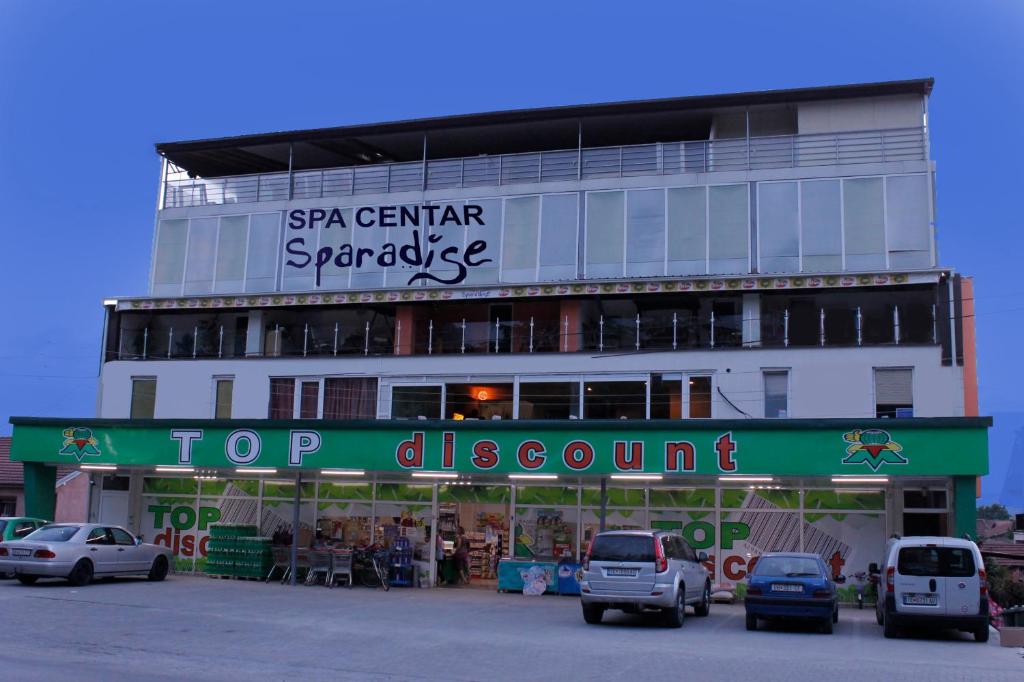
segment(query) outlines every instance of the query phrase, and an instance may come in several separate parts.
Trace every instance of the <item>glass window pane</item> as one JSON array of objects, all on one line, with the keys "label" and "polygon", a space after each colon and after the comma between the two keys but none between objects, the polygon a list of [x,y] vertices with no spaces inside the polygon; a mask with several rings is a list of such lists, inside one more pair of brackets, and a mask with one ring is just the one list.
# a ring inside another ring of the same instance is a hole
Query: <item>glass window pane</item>
[{"label": "glass window pane", "polygon": [[707,270],[707,191],[705,187],[688,187],[668,189],[668,274],[677,275],[688,275],[705,274]]},{"label": "glass window pane", "polygon": [[623,273],[624,247],[624,191],[594,192],[587,194],[586,219],[586,278],[621,277]]},{"label": "glass window pane", "polygon": [[299,419],[313,419],[317,418],[319,410],[319,382],[313,381],[311,382],[302,382],[301,387]]},{"label": "glass window pane", "polygon": [[188,250],[184,294],[200,294],[212,292],[213,286],[214,264],[218,220],[214,218],[205,218],[190,220]]},{"label": "glass window pane", "polygon": [[646,419],[646,383],[641,381],[596,381],[585,383],[584,396],[584,419]]},{"label": "glass window pane", "polygon": [[666,379],[659,375],[654,375],[652,379],[651,396],[651,419],[678,419],[682,417],[682,379]]},{"label": "glass window pane", "polygon": [[545,195],[542,200],[539,281],[548,281],[576,279],[577,248],[578,194],[562,194],[560,195]]},{"label": "glass window pane", "polygon": [[161,220],[158,228],[156,252],[154,259],[153,288],[152,293],[156,296],[175,296],[180,295],[185,261],[185,253],[188,225],[188,220]]},{"label": "glass window pane", "polygon": [[490,262],[469,268],[465,284],[492,284],[498,282],[498,273],[500,261],[503,213],[502,199],[486,199],[484,200],[470,200],[466,203],[477,204],[481,209],[482,219],[485,224],[482,226],[474,224],[470,226],[467,232],[467,246],[478,240],[486,243],[486,247],[483,252],[473,257],[477,261],[489,258]]},{"label": "glass window pane", "polygon": [[513,415],[513,384],[447,384],[445,396],[445,419],[480,419],[484,420],[501,419],[511,419]]},{"label": "glass window pane", "polygon": [[[382,227],[376,224],[369,227],[362,227],[356,224],[351,227],[352,233],[354,262],[352,266],[351,283],[352,288],[376,288],[384,286],[384,277],[385,267],[379,264],[378,257],[384,244],[389,242],[389,234],[402,228],[394,228]],[[364,253],[362,258],[359,257],[359,249],[369,249],[371,253]]]},{"label": "glass window pane", "polygon": [[786,418],[788,414],[788,372],[765,372],[764,376],[765,418]]},{"label": "glass window pane", "polygon": [[824,180],[822,181],[806,181],[801,183],[802,268],[807,272],[836,272],[842,269],[842,222],[839,180]]},{"label": "glass window pane", "polygon": [[270,378],[270,400],[268,414],[269,419],[291,419],[294,415],[294,397],[295,383],[294,379],[288,378]]},{"label": "glass window pane", "polygon": [[688,410],[690,418],[711,418],[711,376],[692,376],[688,378],[689,400]]},{"label": "glass window pane", "polygon": [[843,180],[844,239],[846,256],[846,270],[854,271],[885,268],[885,235],[882,178],[856,178]]},{"label": "glass window pane", "polygon": [[758,185],[758,222],[760,261],[760,273],[796,272],[799,270],[798,203],[798,185],[794,182],[762,183]]},{"label": "glass window pane", "polygon": [[519,402],[519,419],[562,419],[579,418],[579,382],[554,382],[534,383],[520,383]]},{"label": "glass window pane", "polygon": [[627,192],[627,219],[626,274],[630,276],[651,276],[665,274],[665,191],[659,190],[639,190]]},{"label": "glass window pane", "polygon": [[[439,240],[433,243],[434,252],[438,254],[450,247],[457,249],[456,253],[462,254],[465,245],[467,230],[465,226],[452,224],[450,220],[445,225],[440,224],[442,215],[450,205],[458,214],[462,215],[464,202],[460,201],[446,201],[442,202],[432,202],[442,207],[440,211],[435,213],[435,224],[423,231],[433,236],[440,236]],[[430,273],[442,280],[450,282],[458,278],[459,270],[452,264],[435,256],[429,269]],[[407,282],[408,277],[395,277],[388,283],[403,285]],[[392,234],[399,234],[406,235],[410,232],[401,227],[391,230]],[[443,283],[428,279],[423,282],[430,286],[443,286]],[[400,229],[405,231],[399,233]]]},{"label": "glass window pane", "polygon": [[325,382],[325,389],[323,415],[324,419],[372,419],[376,417],[377,388],[377,378],[327,378]]},{"label": "glass window pane", "polygon": [[502,282],[535,282],[538,251],[539,207],[540,199],[536,196],[506,199],[504,208],[505,212],[502,251]]},{"label": "glass window pane", "polygon": [[890,256],[890,267],[894,269],[913,268],[923,268],[931,266],[931,239],[929,201],[927,179],[925,175],[911,175],[907,176],[893,176],[886,179],[886,201],[888,240],[888,245]]},{"label": "glass window pane", "polygon": [[269,292],[275,290],[281,219],[281,213],[267,213],[251,215],[246,270],[246,292]]},{"label": "glass window pane", "polygon": [[150,419],[154,418],[155,410],[155,403],[157,379],[133,379],[130,412],[130,418],[135,419]]},{"label": "glass window pane", "polygon": [[[351,208],[339,209],[346,227],[333,226],[327,229],[320,229],[320,246],[330,246],[334,251],[336,257],[344,246],[351,247],[352,236],[354,232],[353,213]],[[320,288],[330,290],[340,290],[349,288],[349,281],[350,267],[339,267],[333,258],[321,268],[321,277]]]},{"label": "glass window pane", "polygon": [[395,419],[415,419],[422,418],[437,419],[441,417],[441,386],[396,386],[391,389],[392,396],[391,417]]},{"label": "glass window pane", "polygon": [[216,393],[215,418],[220,419],[230,419],[232,415],[232,404],[233,380],[229,379],[221,379],[216,381]]},{"label": "glass window pane", "polygon": [[215,293],[241,293],[244,289],[244,277],[245,259],[248,230],[248,216],[228,216],[220,219],[217,247]]},{"label": "glass window pane", "polygon": [[749,272],[748,187],[745,183],[738,185],[716,186],[709,187],[709,216],[710,220],[709,235],[710,272],[714,274],[743,273]]}]

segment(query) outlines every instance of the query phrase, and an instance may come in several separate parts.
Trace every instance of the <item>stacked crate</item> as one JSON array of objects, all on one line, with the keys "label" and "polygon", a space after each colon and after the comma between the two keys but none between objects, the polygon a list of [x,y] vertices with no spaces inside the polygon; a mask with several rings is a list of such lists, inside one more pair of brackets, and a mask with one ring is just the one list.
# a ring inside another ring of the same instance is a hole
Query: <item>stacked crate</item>
[{"label": "stacked crate", "polygon": [[207,542],[207,552],[206,573],[214,576],[244,578],[262,578],[269,572],[273,561],[270,538],[258,537],[256,526],[242,524],[220,523],[210,525],[210,536]]}]

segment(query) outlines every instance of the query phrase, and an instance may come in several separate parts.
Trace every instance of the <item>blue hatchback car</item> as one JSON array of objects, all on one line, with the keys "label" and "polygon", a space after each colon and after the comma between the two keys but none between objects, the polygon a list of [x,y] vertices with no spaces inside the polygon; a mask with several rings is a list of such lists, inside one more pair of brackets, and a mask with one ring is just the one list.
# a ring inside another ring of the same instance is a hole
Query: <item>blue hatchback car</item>
[{"label": "blue hatchback car", "polygon": [[838,601],[836,587],[824,562],[819,555],[807,553],[774,552],[761,555],[748,579],[745,601],[747,630],[757,630],[758,619],[810,619],[817,620],[826,634],[832,634],[834,624],[838,622]]}]

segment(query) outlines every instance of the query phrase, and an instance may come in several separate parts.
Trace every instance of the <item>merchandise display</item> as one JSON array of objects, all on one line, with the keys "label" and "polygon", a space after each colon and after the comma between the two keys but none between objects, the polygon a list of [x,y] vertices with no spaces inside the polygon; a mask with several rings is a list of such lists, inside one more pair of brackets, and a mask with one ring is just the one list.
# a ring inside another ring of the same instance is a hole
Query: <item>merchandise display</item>
[{"label": "merchandise display", "polygon": [[210,525],[210,536],[207,546],[207,560],[204,571],[209,575],[245,578],[264,578],[273,564],[271,538],[258,536],[256,526],[244,524],[215,523]]}]

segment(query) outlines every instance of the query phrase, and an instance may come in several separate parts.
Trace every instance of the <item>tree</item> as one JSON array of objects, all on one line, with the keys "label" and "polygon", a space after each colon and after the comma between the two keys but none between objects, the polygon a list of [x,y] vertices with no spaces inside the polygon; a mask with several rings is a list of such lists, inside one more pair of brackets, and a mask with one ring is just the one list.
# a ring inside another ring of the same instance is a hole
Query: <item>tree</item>
[{"label": "tree", "polygon": [[1004,505],[998,503],[994,503],[990,505],[982,505],[977,508],[977,518],[984,520],[1009,520],[1011,517],[1007,509]]}]

